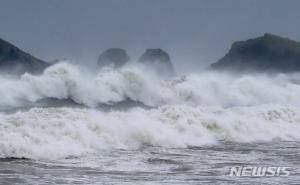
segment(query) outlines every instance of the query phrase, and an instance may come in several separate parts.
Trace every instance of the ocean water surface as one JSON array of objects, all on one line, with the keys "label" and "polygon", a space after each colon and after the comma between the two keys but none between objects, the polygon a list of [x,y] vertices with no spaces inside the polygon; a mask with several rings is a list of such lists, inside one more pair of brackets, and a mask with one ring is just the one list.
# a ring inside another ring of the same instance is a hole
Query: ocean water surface
[{"label": "ocean water surface", "polygon": [[[300,127],[300,75],[296,73],[292,74],[263,74],[234,75],[226,73],[201,72],[197,74],[181,75],[166,79],[136,66],[127,66],[118,70],[105,69],[91,72],[67,63],[59,63],[49,68],[40,76],[25,74],[19,78],[0,76],[0,184],[295,184],[299,183]],[[245,166],[290,167],[290,175],[286,177],[229,177],[230,167]]]}]

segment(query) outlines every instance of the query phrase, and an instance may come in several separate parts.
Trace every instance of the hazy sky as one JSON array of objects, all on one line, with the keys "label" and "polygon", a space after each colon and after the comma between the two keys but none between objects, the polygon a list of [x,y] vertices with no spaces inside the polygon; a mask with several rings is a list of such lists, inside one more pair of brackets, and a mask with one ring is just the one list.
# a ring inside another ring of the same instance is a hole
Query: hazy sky
[{"label": "hazy sky", "polygon": [[193,67],[193,69],[202,67],[222,57],[228,50],[232,42],[238,40],[243,40],[261,35],[266,32],[282,35],[300,41],[300,1],[294,0],[186,0],[0,0],[0,37],[13,43],[22,49],[44,60],[51,60],[57,58],[67,58],[82,62],[95,62],[102,51],[111,47],[121,47],[126,49],[133,59],[139,57],[146,48],[162,48],[168,51],[174,61],[176,68],[185,69]]}]

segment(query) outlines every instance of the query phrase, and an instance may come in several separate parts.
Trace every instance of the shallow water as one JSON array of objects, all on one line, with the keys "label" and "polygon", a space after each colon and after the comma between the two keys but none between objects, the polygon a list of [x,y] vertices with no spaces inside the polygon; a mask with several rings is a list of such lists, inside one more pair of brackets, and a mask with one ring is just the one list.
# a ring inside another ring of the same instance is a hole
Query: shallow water
[{"label": "shallow water", "polygon": [[[275,141],[271,142],[246,144],[244,143],[223,142],[216,146],[193,147],[184,149],[169,149],[158,147],[147,147],[136,150],[116,150],[104,151],[96,155],[88,155],[80,158],[72,157],[66,159],[53,161],[43,160],[2,159],[0,163],[0,184],[106,184],[299,184],[300,178],[300,142],[292,142]],[[270,166],[291,167],[290,176],[286,177],[233,177],[229,176],[229,166]]]}]

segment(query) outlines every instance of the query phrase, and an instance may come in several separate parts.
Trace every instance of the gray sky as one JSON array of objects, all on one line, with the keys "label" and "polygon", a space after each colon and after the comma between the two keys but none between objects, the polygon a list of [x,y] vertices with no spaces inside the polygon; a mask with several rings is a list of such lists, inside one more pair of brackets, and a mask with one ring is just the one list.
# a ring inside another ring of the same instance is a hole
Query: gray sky
[{"label": "gray sky", "polygon": [[268,32],[288,37],[300,41],[300,1],[294,0],[193,0],[0,0],[0,20],[1,24],[0,31],[0,37],[16,45],[22,49],[44,60],[51,60],[57,58],[67,58],[86,63],[95,62],[102,51],[111,47],[122,47],[126,49],[133,59],[139,57],[146,48],[162,48],[168,51],[172,58],[177,69],[196,69],[204,67],[220,58],[228,51],[232,42],[262,35],[263,33]]}]

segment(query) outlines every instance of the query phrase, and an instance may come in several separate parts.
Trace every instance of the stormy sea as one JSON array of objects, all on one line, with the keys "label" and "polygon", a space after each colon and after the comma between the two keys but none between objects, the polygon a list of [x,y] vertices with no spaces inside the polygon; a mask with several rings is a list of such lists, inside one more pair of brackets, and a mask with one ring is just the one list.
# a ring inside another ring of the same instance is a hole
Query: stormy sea
[{"label": "stormy sea", "polygon": [[[115,70],[108,68],[97,70],[89,70],[67,62],[62,62],[47,68],[41,75],[24,74],[20,77],[0,75],[0,184],[26,184],[103,184],[108,185],[179,184],[299,184],[300,178],[300,133],[300,73],[280,74],[233,74],[222,72],[205,71],[165,78],[155,74],[139,66],[129,65]],[[246,167],[288,167],[290,174],[286,176],[276,175],[272,176],[230,176],[231,167]]]}]

